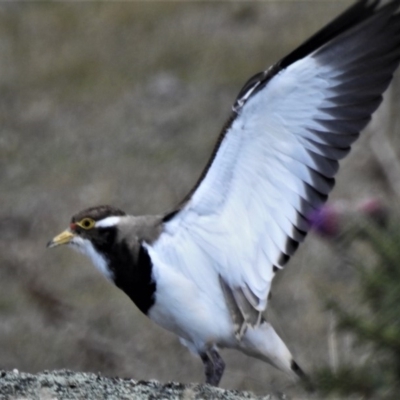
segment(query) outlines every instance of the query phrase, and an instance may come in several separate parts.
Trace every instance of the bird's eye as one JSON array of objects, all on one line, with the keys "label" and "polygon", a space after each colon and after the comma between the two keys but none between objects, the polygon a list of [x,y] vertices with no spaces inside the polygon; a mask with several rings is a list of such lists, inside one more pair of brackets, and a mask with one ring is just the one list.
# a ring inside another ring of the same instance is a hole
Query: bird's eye
[{"label": "bird's eye", "polygon": [[77,223],[77,225],[84,229],[89,230],[87,229],[92,229],[95,225],[95,221],[93,219],[89,218],[85,218],[83,219]]}]

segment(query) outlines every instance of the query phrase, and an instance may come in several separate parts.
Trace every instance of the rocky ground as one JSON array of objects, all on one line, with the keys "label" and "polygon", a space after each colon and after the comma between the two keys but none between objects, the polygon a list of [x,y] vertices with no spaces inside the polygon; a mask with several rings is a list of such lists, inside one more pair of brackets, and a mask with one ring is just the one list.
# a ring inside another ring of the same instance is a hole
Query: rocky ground
[{"label": "rocky ground", "polygon": [[162,383],[155,381],[136,381],[132,379],[111,378],[92,373],[79,373],[66,370],[54,371],[47,371],[37,374],[20,373],[16,369],[12,372],[0,371],[0,400],[75,400],[79,399],[94,400],[176,400],[198,400],[202,399],[225,400],[270,400],[287,399],[283,394],[269,395],[260,397],[247,392],[220,389],[206,385],[184,384],[174,382]]}]

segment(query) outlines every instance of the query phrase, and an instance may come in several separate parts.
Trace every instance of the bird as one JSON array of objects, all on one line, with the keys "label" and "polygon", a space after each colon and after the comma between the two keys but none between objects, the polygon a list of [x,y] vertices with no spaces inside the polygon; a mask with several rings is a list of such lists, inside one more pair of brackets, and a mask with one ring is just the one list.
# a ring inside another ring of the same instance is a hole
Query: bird
[{"label": "bird", "polygon": [[49,248],[66,245],[88,256],[96,268],[130,298],[140,311],[161,327],[176,334],[184,346],[200,357],[204,366],[205,382],[218,387],[226,366],[218,350],[225,348],[235,349],[272,365],[296,379],[307,377],[268,319],[266,313],[273,278],[287,263],[304,240],[310,228],[309,215],[325,203],[333,187],[340,160],[345,157],[379,105],[400,61],[400,0],[359,0],[294,50],[267,69],[252,76],[239,92],[209,160],[197,183],[177,206],[157,215],[135,216],[109,205],[91,207],[75,214],[66,230],[53,238],[48,244]]}]

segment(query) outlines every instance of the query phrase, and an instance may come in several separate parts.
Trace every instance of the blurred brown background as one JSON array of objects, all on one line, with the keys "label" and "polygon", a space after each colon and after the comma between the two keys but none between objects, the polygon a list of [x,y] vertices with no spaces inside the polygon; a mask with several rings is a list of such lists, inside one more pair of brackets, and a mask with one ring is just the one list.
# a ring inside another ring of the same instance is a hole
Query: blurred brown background
[{"label": "blurred brown background", "polygon": [[[349,5],[349,1],[274,2],[169,2],[6,3],[0,5],[0,306],[0,369],[16,368],[28,372],[64,368],[144,379],[203,381],[202,363],[180,345],[176,337],[156,326],[140,314],[124,294],[105,281],[87,259],[66,248],[49,251],[45,249],[46,242],[66,227],[72,214],[88,206],[108,203],[134,214],[165,212],[180,200],[192,186],[203,168],[235,97],[247,78],[278,60]],[[324,311],[319,292],[328,293],[351,304],[354,277],[351,268],[338,262],[334,249],[326,242],[311,235],[275,283],[270,313],[276,327],[305,370],[312,370],[329,361],[329,315]],[[393,189],[370,147],[371,129],[363,135],[343,164],[332,198],[355,202],[372,195],[388,203],[396,202]],[[258,361],[230,351],[223,352],[227,367],[221,386],[228,388],[247,389],[258,393],[280,390],[301,396],[301,390],[293,386],[283,374]],[[386,116],[387,137],[394,149],[399,148],[396,109],[399,103],[399,85],[396,81],[387,104],[381,115]],[[338,341],[337,356],[342,360],[352,355],[347,342]]]}]

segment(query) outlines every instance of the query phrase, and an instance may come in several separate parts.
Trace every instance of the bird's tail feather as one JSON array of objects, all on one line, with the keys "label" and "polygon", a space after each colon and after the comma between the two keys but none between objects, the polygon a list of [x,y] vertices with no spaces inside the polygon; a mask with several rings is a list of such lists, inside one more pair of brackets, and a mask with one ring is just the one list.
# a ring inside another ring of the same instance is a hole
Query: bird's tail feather
[{"label": "bird's tail feather", "polygon": [[294,378],[305,376],[304,372],[300,368],[294,361],[291,353],[285,344],[276,332],[270,323],[264,321],[259,325],[254,327],[248,326],[246,331],[239,345],[239,349],[246,354],[266,362],[287,373]]}]

